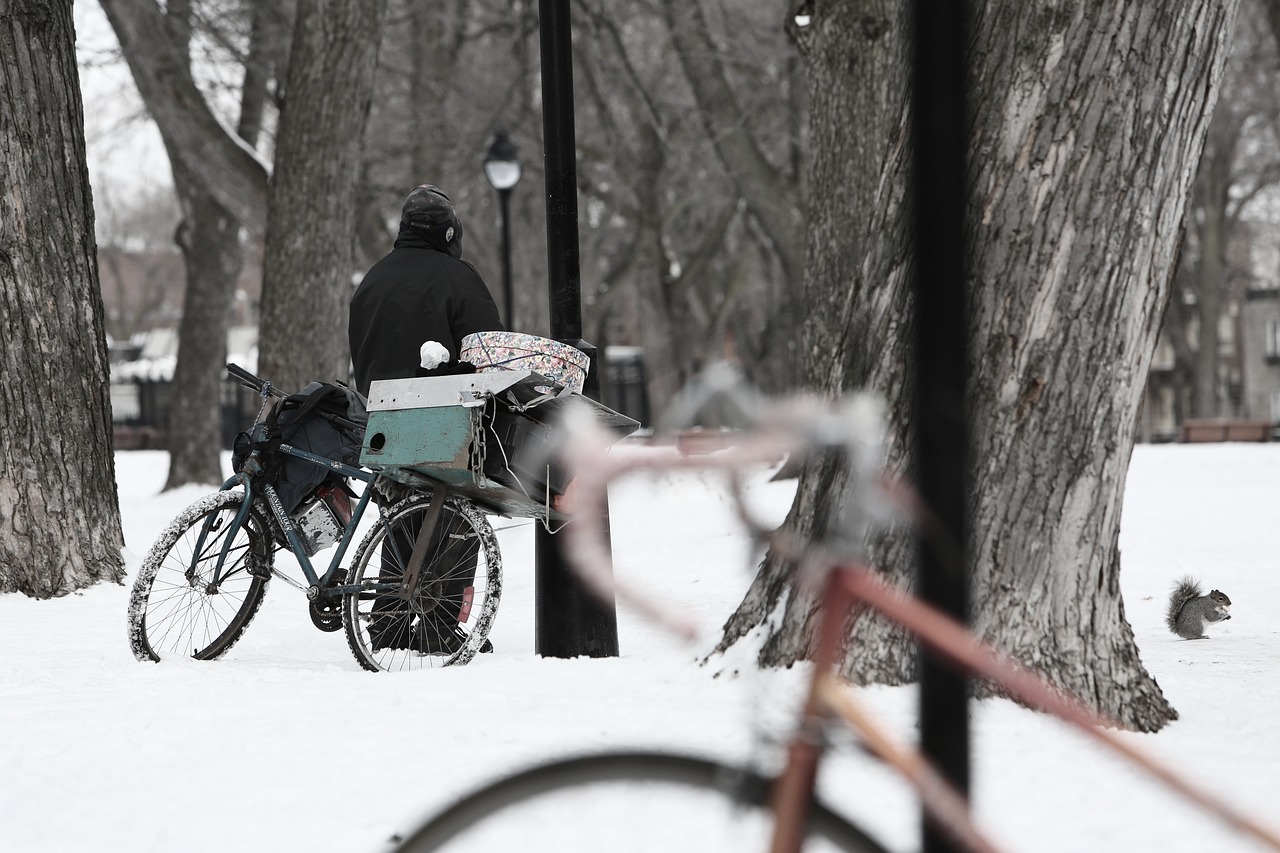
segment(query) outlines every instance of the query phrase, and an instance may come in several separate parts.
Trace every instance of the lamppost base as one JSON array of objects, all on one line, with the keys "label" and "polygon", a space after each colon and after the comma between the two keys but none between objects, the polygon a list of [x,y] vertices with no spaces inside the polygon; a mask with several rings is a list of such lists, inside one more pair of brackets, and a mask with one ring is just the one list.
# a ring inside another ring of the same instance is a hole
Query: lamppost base
[{"label": "lamppost base", "polygon": [[[563,538],[537,525],[535,544],[535,652],[543,657],[615,657],[619,655],[616,607],[612,600],[605,602],[590,591],[573,571],[563,547]],[[587,354],[592,362],[584,385],[584,395],[598,401],[600,397],[600,374],[596,347],[582,340],[561,340]],[[603,518],[591,520],[603,524],[607,542],[609,535],[608,503],[603,507]]]},{"label": "lamppost base", "polygon": [[594,658],[618,657],[619,651],[616,611],[613,602],[604,603],[588,590],[573,571],[562,548],[562,538],[539,525],[536,529],[535,552],[536,565],[535,592],[535,653],[543,657],[568,658],[584,656]]}]

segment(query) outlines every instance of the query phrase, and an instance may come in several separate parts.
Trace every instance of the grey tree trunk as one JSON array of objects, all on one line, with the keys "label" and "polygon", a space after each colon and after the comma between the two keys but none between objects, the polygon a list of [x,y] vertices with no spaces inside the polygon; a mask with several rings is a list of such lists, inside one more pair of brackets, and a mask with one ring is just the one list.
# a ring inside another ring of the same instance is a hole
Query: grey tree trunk
[{"label": "grey tree trunk", "polygon": [[[409,131],[410,167],[416,183],[435,183],[448,191],[449,176],[444,173],[445,154],[450,148],[452,135],[447,119],[451,99],[456,99],[453,77],[463,71],[457,66],[467,23],[472,17],[469,0],[452,0],[448,3],[414,4],[409,7],[410,27],[415,47],[411,54]],[[406,195],[412,187],[403,187]]]},{"label": "grey tree trunk", "polygon": [[386,0],[299,0],[269,196],[268,229],[265,249],[259,372],[285,389],[294,390],[315,379],[348,379],[350,370],[345,320],[354,276],[355,192]]},{"label": "grey tree trunk", "polygon": [[676,55],[684,68],[708,134],[736,184],[739,192],[761,224],[780,259],[786,282],[797,281],[801,278],[803,242],[798,188],[784,178],[780,169],[769,162],[742,119],[743,111],[729,82],[718,50],[711,36],[700,0],[668,0],[663,7]]},{"label": "grey tree trunk", "polygon": [[179,350],[174,372],[168,443],[170,461],[165,490],[191,483],[221,483],[224,473],[221,467],[221,388],[236,281],[243,263],[239,223],[189,175],[179,161],[173,167],[176,191],[183,202],[184,216],[177,238],[186,260],[187,282],[183,313],[179,327]]},{"label": "grey tree trunk", "polygon": [[[805,311],[802,293],[804,239],[801,190],[797,174],[786,172],[791,161],[771,162],[763,151],[758,129],[745,119],[745,111],[730,81],[723,50],[714,39],[701,0],[665,0],[662,9],[676,55],[683,68],[702,123],[737,192],[734,204],[741,203],[777,262],[778,270],[771,271],[779,286],[762,333],[734,335],[733,342],[738,354],[747,364],[753,379],[769,391],[793,386],[798,377],[787,343],[795,340]],[[724,339],[724,326],[707,316],[693,319],[702,328],[693,334],[696,340],[713,333]],[[672,376],[680,383],[688,380],[695,364]],[[651,381],[659,397],[670,395],[656,377]],[[689,274],[680,285],[688,289],[699,277]],[[707,243],[708,254],[724,242],[721,234],[716,243]],[[676,316],[688,316],[675,304]],[[732,273],[721,272],[722,276],[732,280]],[[722,357],[713,351],[705,357]],[[647,354],[654,352],[646,343]]]},{"label": "grey tree trunk", "polygon": [[[1237,0],[1054,7],[999,0],[975,5],[971,42],[970,294],[972,463],[971,621],[977,632],[1128,728],[1153,731],[1177,716],[1141,664],[1119,592],[1120,510],[1142,389],[1169,286],[1182,217],[1225,60]],[[894,418],[897,466],[911,441],[905,403],[910,383],[904,333],[910,317],[905,283],[909,242],[903,210],[906,25],[893,3],[814,2],[811,23],[798,36],[810,58],[814,153],[807,286],[816,301],[806,352],[815,384],[830,392],[860,385],[887,395]],[[762,656],[766,664],[788,664],[808,652],[809,604],[787,594],[786,567],[770,554],[724,637],[727,645],[764,620],[788,596],[786,619],[770,628]],[[909,643],[879,620],[862,619],[852,632],[844,668],[854,680],[899,682],[914,678],[915,655]],[[815,461],[805,467],[788,524],[821,532],[841,486],[840,473]],[[876,565],[896,581],[910,585],[914,566],[900,538],[874,547]]]},{"label": "grey tree trunk", "polygon": [[0,470],[0,593],[15,591],[42,598],[64,595],[103,580],[121,583],[124,573],[120,550],[123,544],[115,482],[106,340],[95,253],[93,206],[86,162],[83,110],[75,56],[72,6],[69,0],[13,0],[0,6],[0,202],[0,311],[5,331],[0,354]]},{"label": "grey tree trunk", "polygon": [[[1199,320],[1193,372],[1192,398],[1194,418],[1214,418],[1226,414],[1221,405],[1223,385],[1219,380],[1219,370],[1221,338],[1219,326],[1228,284],[1228,276],[1226,252],[1228,238],[1224,197],[1222,205],[1208,199],[1203,209],[1203,221],[1199,224],[1200,250],[1199,277],[1195,310]],[[1202,173],[1198,179],[1205,197],[1211,198],[1218,194],[1214,191],[1221,188],[1225,197],[1225,186],[1217,186],[1212,174]]]}]

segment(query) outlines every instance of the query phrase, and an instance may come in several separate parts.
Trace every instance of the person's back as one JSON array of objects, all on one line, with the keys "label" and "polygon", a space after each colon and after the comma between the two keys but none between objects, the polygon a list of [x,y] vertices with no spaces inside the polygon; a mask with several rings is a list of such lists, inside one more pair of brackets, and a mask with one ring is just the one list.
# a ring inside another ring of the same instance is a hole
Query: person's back
[{"label": "person's back", "polygon": [[[461,258],[462,226],[448,197],[435,186],[421,185],[410,192],[404,206],[398,236],[391,252],[369,270],[351,298],[348,333],[357,390],[367,397],[372,381],[457,373],[475,369],[458,361],[462,338],[475,332],[503,329],[496,306],[477,269]],[[430,559],[424,570],[423,595],[414,603],[415,616],[397,615],[402,603],[396,595],[378,596],[372,608],[375,617],[367,627],[371,649],[412,649],[422,654],[449,654],[463,641],[457,622],[477,565],[475,553],[448,562]],[[460,523],[448,507],[428,543],[418,543],[418,530],[392,529],[383,544],[380,578],[401,578],[410,554],[419,549],[438,558],[442,547],[459,541],[452,532]],[[448,359],[438,366],[424,369],[424,343],[433,340],[448,350]],[[448,566],[451,575],[440,584],[430,583],[437,562]],[[486,641],[481,652],[492,651],[492,645]]]},{"label": "person's back", "polygon": [[[462,226],[448,198],[434,186],[422,185],[410,192],[403,209],[399,233],[392,250],[369,270],[350,301],[349,340],[357,389],[367,396],[371,381],[453,373],[468,369],[457,362],[462,338],[474,332],[503,329],[495,302],[475,267],[461,259]],[[449,350],[449,361],[429,371],[420,366],[420,348],[425,341],[437,341]]]}]

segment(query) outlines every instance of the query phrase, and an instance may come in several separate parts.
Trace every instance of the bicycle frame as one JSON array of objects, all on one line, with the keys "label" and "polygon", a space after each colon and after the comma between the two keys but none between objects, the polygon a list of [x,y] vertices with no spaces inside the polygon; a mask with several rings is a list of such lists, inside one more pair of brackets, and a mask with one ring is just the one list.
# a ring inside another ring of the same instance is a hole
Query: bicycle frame
[{"label": "bicycle frame", "polygon": [[854,730],[872,753],[896,768],[913,787],[930,813],[965,849],[993,853],[998,850],[973,822],[964,796],[916,750],[894,741],[852,695],[847,682],[838,673],[841,649],[851,622],[867,610],[859,581],[872,571],[862,566],[846,565],[832,567],[825,576],[813,669],[799,724],[788,745],[786,764],[770,803],[775,815],[772,853],[800,853],[818,769],[824,750],[823,728],[833,720],[841,720]]},{"label": "bicycle frame", "polygon": [[[376,478],[373,473],[287,445],[281,444],[278,452],[327,468],[345,477],[360,480],[366,485],[324,574],[320,575],[305,550],[292,519],[284,510],[272,486],[266,484],[261,491],[277,522],[285,534],[289,549],[297,560],[310,586],[306,590],[310,599],[340,595],[359,590],[357,585],[330,586],[352,541],[357,527],[371,500],[372,492],[368,485]],[[244,468],[220,486],[223,491],[239,485],[244,488],[245,497],[232,523],[232,534],[242,527],[252,509],[255,499],[253,477],[262,471],[256,451],[246,460]],[[225,538],[210,584],[215,589],[220,584],[229,546],[234,539],[234,535]],[[195,547],[189,573],[193,573],[213,521],[211,517],[206,520]],[[291,578],[276,571],[276,575],[292,585],[303,588]]]},{"label": "bicycle frame", "polygon": [[800,725],[789,745],[786,765],[771,802],[776,817],[772,853],[799,853],[822,751],[821,728],[832,719],[840,719],[857,732],[869,750],[895,768],[912,786],[937,824],[967,849],[993,853],[996,849],[973,822],[966,800],[918,751],[895,742],[854,697],[848,683],[837,674],[840,652],[849,624],[871,608],[909,631],[924,647],[967,676],[987,679],[1017,701],[1063,720],[1234,828],[1279,851],[1280,835],[1160,764],[1117,735],[1114,726],[1074,698],[1062,692],[1033,671],[1014,662],[974,636],[962,624],[891,585],[864,564],[834,562],[825,579],[813,671]]}]

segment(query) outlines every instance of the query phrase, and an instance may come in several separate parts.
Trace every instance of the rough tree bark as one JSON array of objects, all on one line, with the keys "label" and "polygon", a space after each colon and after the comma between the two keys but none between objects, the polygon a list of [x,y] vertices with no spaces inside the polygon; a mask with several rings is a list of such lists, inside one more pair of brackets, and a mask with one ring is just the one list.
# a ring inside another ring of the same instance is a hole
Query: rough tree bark
[{"label": "rough tree bark", "polygon": [[[1120,510],[1139,402],[1170,280],[1185,204],[1217,91],[1237,2],[1174,0],[1151,4],[1053,5],[996,0],[973,4],[969,219],[972,279],[970,293],[972,462],[971,618],[976,631],[1126,727],[1153,731],[1177,716],[1143,667],[1123,609],[1118,583]],[[813,384],[829,392],[864,386],[889,397],[896,443],[893,464],[902,466],[911,435],[906,413],[909,240],[904,208],[906,23],[897,2],[804,2],[811,23],[795,33],[810,62],[814,155],[806,284],[813,307],[806,351]],[[769,554],[744,602],[726,627],[724,646],[763,625],[763,663],[787,665],[808,653],[810,604],[790,595],[785,566]],[[915,652],[902,636],[877,619],[861,619],[852,630],[844,668],[855,681],[902,682],[914,678]],[[805,532],[823,532],[841,487],[841,472],[819,460],[806,465],[788,523]],[[873,545],[876,565],[895,580],[910,586],[914,566],[900,537]],[[785,599],[785,618],[775,623],[769,617]]]},{"label": "rough tree bark", "polygon": [[86,159],[83,110],[74,46],[71,0],[14,0],[0,5],[0,188],[0,312],[5,330],[0,353],[0,481],[0,593],[15,591],[42,598],[64,595],[103,580],[121,583],[124,573],[120,550],[123,543],[115,480],[110,411],[108,358],[94,241],[94,216]]},{"label": "rough tree bark", "polygon": [[354,271],[355,195],[386,0],[299,0],[269,196],[268,228],[264,260],[259,369],[281,387],[294,390],[315,379],[348,379],[349,369],[346,318]]}]

